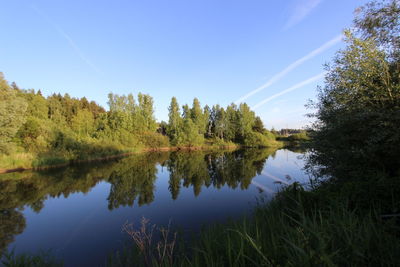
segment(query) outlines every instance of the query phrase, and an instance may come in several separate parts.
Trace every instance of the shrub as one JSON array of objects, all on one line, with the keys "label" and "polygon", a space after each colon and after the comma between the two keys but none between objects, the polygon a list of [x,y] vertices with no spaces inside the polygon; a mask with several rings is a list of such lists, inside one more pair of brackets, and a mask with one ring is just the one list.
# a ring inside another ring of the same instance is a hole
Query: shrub
[{"label": "shrub", "polygon": [[260,133],[256,132],[250,132],[245,134],[243,145],[249,147],[267,147],[271,146],[274,142],[274,140],[269,138],[266,136]]},{"label": "shrub", "polygon": [[163,135],[159,133],[147,132],[148,133],[144,133],[138,136],[139,141],[146,147],[153,148],[169,147],[170,146],[169,139],[168,137]]},{"label": "shrub", "polygon": [[302,132],[294,134],[293,134],[287,137],[287,140],[292,141],[309,141],[310,139],[306,132]]}]

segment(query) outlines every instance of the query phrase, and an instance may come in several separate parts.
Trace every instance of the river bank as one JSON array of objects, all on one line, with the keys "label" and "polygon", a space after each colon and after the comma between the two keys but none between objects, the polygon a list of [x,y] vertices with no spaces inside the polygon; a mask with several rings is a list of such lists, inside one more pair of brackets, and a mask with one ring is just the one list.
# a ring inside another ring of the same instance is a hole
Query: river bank
[{"label": "river bank", "polygon": [[[42,170],[46,169],[63,167],[75,164],[90,162],[100,161],[104,161],[128,156],[139,153],[156,152],[181,151],[197,151],[201,150],[203,151],[226,150],[233,150],[245,147],[237,144],[228,144],[226,145],[213,145],[191,146],[177,146],[169,147],[147,148],[139,148],[135,150],[127,152],[122,150],[121,153],[102,156],[95,156],[83,159],[71,159],[56,157],[50,158],[36,159],[31,155],[25,155],[28,153],[21,153],[23,160],[18,163],[18,156],[16,156],[17,159],[14,164],[19,164],[19,166],[6,167],[0,168],[0,174],[25,171],[30,170]],[[36,166],[35,161],[44,163]],[[8,160],[12,162],[11,154]],[[7,161],[3,159],[2,162]]]}]

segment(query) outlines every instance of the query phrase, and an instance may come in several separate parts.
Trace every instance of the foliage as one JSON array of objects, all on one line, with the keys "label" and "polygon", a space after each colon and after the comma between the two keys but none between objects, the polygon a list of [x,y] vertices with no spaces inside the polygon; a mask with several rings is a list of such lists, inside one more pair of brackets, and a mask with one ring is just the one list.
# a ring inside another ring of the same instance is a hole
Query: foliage
[{"label": "foliage", "polygon": [[204,142],[203,136],[199,133],[199,129],[195,124],[190,118],[186,118],[188,119],[184,119],[182,124],[182,128],[179,132],[176,138],[176,143],[174,143],[178,146],[189,146],[189,147],[202,145]]},{"label": "foliage", "polygon": [[290,141],[309,141],[310,139],[306,131],[304,131],[302,132],[290,135],[287,139]]},{"label": "foliage", "polygon": [[248,147],[265,147],[269,146],[269,141],[270,141],[267,137],[262,134],[258,132],[248,132],[250,133],[246,133],[244,137],[243,144]]},{"label": "foliage", "polygon": [[300,149],[304,149],[302,150],[309,148],[310,137],[310,133],[304,130],[298,130],[299,132],[287,135],[278,135],[276,136],[276,140],[282,142],[285,146],[290,147],[292,149],[296,148]]},{"label": "foliage", "polygon": [[170,139],[172,144],[176,144],[176,140],[180,131],[182,122],[182,118],[181,118],[179,105],[175,97],[171,98],[171,103],[169,107],[169,120],[167,128],[167,133]]},{"label": "foliage", "polygon": [[270,134],[264,127],[262,120],[253,112],[247,104],[243,103],[238,106],[232,104],[225,108],[215,105],[211,108],[206,106],[202,109],[197,98],[194,99],[192,109],[187,105],[182,105],[182,115],[177,101],[174,96],[169,107],[169,121],[166,127],[166,132],[170,139],[172,145],[187,146],[202,145],[204,137],[210,140],[222,140],[222,142],[232,142],[248,146],[258,146],[263,147],[272,146],[276,146],[275,137]]},{"label": "foliage", "polygon": [[361,8],[355,22],[355,29],[346,31],[346,48],[338,52],[332,63],[327,66],[327,73],[324,87],[319,89],[318,102],[313,104],[317,111],[314,115],[317,120],[314,126],[311,145],[313,149],[309,159],[309,164],[318,175],[330,175],[338,179],[362,179],[366,176],[374,175],[378,172],[383,172],[390,176],[398,175],[400,168],[400,134],[399,130],[400,120],[400,85],[399,81],[400,73],[399,41],[400,29],[400,9],[398,1],[393,0],[380,3],[373,3]]},{"label": "foliage", "polygon": [[182,113],[179,105],[175,97],[171,99],[168,122],[157,123],[154,117],[154,103],[151,96],[139,93],[136,100],[133,94],[123,95],[109,93],[108,98],[109,112],[93,101],[89,102],[85,97],[78,99],[68,95],[52,94],[46,98],[38,91],[21,89],[14,83],[10,86],[1,73],[0,80],[0,168],[34,167],[49,164],[64,164],[70,161],[90,159],[147,148],[155,148],[166,147],[170,145],[181,147],[202,147],[208,142],[204,139],[217,140],[220,145],[236,143],[248,146],[275,146],[276,144],[265,128],[261,119],[243,102],[238,106],[231,104],[225,109],[216,104],[211,108],[207,106],[202,107],[198,99],[194,98],[192,106],[182,105]]},{"label": "foliage", "polygon": [[138,138],[141,144],[148,148],[162,148],[169,147],[170,145],[168,137],[164,135],[158,133],[152,132],[147,132],[149,133],[144,133],[139,136]]},{"label": "foliage", "polygon": [[18,96],[18,91],[12,88],[8,85],[7,81],[5,81],[2,73],[0,73],[0,153],[5,153],[7,154],[11,152],[13,148],[12,139],[15,135],[25,120],[25,112],[27,107],[26,103],[22,97]]},{"label": "foliage", "polygon": [[46,98],[38,91],[20,89],[14,82],[10,87],[1,75],[0,83],[1,87],[0,94],[0,113],[1,117],[0,124],[0,168],[33,167],[64,163],[76,160],[90,159],[119,154],[129,151],[137,150],[143,147],[161,147],[170,146],[166,137],[156,133],[156,123],[154,117],[153,101],[150,96],[138,93],[138,102],[137,105],[132,94],[121,96],[110,93],[108,102],[111,109],[107,112],[93,101],[89,102],[86,98],[76,99],[67,95],[54,94]]}]

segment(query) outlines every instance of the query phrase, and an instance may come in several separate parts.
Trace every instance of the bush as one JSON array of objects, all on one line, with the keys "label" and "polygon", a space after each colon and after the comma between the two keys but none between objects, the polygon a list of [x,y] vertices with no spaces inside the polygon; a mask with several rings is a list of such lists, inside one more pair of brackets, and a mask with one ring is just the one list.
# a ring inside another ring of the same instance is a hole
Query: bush
[{"label": "bush", "polygon": [[310,139],[306,132],[301,132],[299,133],[293,134],[289,136],[288,136],[287,140],[292,141],[309,141]]},{"label": "bush", "polygon": [[276,141],[273,139],[269,138],[269,137],[258,132],[248,132],[250,133],[246,133],[244,137],[243,145],[249,147],[267,147],[274,146],[276,145]]},{"label": "bush", "polygon": [[177,146],[188,146],[190,147],[202,145],[204,144],[204,139],[203,135],[199,134],[199,131],[197,127],[192,121],[191,119],[185,119],[183,123],[182,131],[179,132],[175,141]]},{"label": "bush", "polygon": [[148,132],[148,133],[141,134],[138,138],[141,143],[146,147],[151,148],[155,148],[168,147],[170,146],[169,139],[168,137],[163,135],[159,133]]}]

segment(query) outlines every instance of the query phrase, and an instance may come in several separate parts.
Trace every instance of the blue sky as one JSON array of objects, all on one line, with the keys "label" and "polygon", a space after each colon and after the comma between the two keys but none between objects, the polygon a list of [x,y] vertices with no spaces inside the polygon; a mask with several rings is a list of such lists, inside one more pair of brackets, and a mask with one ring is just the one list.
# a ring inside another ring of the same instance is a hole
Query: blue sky
[{"label": "blue sky", "polygon": [[202,105],[219,104],[225,106],[233,102],[246,101],[263,120],[267,128],[302,127],[310,121],[303,116],[308,112],[304,106],[308,99],[315,99],[317,85],[322,83],[323,64],[329,62],[334,53],[344,45],[338,38],[343,29],[351,25],[354,9],[367,2],[359,0],[270,0],[258,1],[212,0],[192,1],[184,0],[146,1],[110,0],[82,1],[39,1],[3,1],[0,22],[2,26],[0,57],[0,70],[10,82],[14,81],[22,88],[40,89],[46,95],[56,92],[67,93],[75,97],[85,97],[107,107],[107,94],[111,92],[122,94],[144,92],[154,97],[157,120],[167,120],[168,106],[172,96],[176,96],[180,104],[191,103],[194,97],[198,97]]}]

